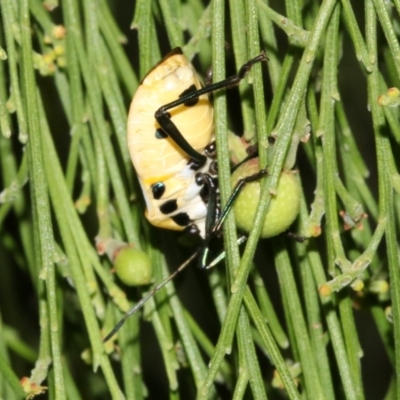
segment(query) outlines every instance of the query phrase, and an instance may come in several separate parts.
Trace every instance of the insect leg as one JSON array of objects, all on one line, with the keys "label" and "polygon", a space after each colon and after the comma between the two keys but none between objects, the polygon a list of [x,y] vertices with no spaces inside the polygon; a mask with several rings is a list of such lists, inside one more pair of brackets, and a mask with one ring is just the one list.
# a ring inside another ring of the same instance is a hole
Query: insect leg
[{"label": "insect leg", "polygon": [[[222,251],[219,255],[206,265],[203,268],[207,270],[210,269],[217,265],[219,262],[225,258],[226,252],[224,251]],[[240,245],[246,241],[247,239],[247,237],[243,235],[240,235],[237,240],[237,244]]]},{"label": "insect leg", "polygon": [[[199,178],[203,179],[203,181],[209,188],[209,205],[210,213],[207,217],[206,225],[207,231],[207,235],[203,246],[198,250],[187,260],[170,275],[146,294],[134,307],[129,310],[103,340],[105,344],[123,325],[130,316],[135,313],[156,293],[160,290],[177,275],[184,270],[191,261],[200,254],[199,266],[203,269],[210,269],[225,257],[225,252],[223,252],[215,259],[207,265],[207,260],[209,253],[209,242],[217,235],[221,228],[223,223],[231,209],[236,198],[247,183],[257,180],[268,174],[264,168],[257,173],[244,178],[238,181],[222,213],[218,216],[217,205],[217,196],[216,187],[211,176],[207,174],[199,174]],[[238,240],[238,244],[242,243],[247,239],[241,235]]]},{"label": "insect leg", "polygon": [[208,267],[207,261],[209,254],[209,245],[212,239],[218,234],[221,229],[222,225],[226,218],[228,214],[231,210],[234,202],[239,195],[241,191],[247,183],[255,181],[260,179],[268,174],[267,169],[262,169],[257,173],[244,178],[239,180],[236,185],[222,212],[211,228],[207,232],[206,237],[202,246],[199,259],[199,267],[203,269],[208,269],[215,265],[214,261]]},{"label": "insect leg", "polygon": [[185,152],[196,162],[201,166],[205,165],[207,157],[199,153],[188,143],[170,117],[168,110],[186,103],[189,103],[198,98],[202,95],[211,93],[221,89],[234,87],[238,85],[255,63],[267,60],[266,54],[263,52],[251,60],[250,60],[241,67],[238,73],[221,81],[190,92],[184,95],[178,99],[159,108],[155,113],[155,118],[164,132]]},{"label": "insect leg", "polygon": [[213,177],[206,173],[198,173],[196,176],[196,181],[199,185],[203,185],[208,188],[207,207],[207,212],[205,224],[205,231],[206,235],[209,230],[214,226],[219,216],[219,197],[217,191],[217,185]]}]

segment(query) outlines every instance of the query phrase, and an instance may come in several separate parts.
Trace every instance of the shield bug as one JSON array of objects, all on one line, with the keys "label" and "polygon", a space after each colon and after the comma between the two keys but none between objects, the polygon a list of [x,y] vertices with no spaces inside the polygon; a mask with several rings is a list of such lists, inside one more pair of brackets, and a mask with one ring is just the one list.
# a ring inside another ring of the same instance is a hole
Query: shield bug
[{"label": "shield bug", "polygon": [[[179,273],[200,253],[200,267],[207,268],[208,247],[210,240],[218,234],[224,220],[246,183],[255,181],[266,175],[266,170],[255,170],[251,167],[251,173],[245,176],[240,176],[235,180],[233,193],[224,209],[220,210],[213,119],[213,108],[209,98],[210,94],[218,90],[237,86],[255,63],[268,60],[264,52],[247,62],[240,68],[238,73],[222,81],[203,86],[193,66],[182,53],[181,49],[175,48],[148,72],[142,81],[133,98],[128,117],[128,133],[127,138],[129,150],[146,203],[146,216],[150,223],[158,227],[189,232],[204,238],[203,245],[196,253],[165,280],[158,284],[129,311],[106,337],[105,342],[115,334],[129,316],[136,312],[145,302]],[[210,265],[217,264],[215,260]],[[241,236],[240,243],[244,240]]]}]

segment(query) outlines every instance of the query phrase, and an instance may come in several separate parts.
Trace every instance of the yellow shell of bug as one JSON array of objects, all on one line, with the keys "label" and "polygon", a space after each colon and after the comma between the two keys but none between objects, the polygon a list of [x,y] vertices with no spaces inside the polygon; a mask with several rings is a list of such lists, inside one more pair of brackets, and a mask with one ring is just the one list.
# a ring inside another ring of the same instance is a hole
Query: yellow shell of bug
[{"label": "yellow shell of bug", "polygon": [[[186,226],[176,223],[171,217],[171,213],[165,214],[160,211],[163,204],[170,200],[177,203],[176,208],[181,215],[188,215],[190,220],[200,225],[200,232],[205,221],[206,207],[198,194],[200,189],[195,183],[195,176],[196,172],[188,167],[189,156],[170,138],[166,136],[160,128],[154,116],[155,112],[162,106],[180,98],[185,91],[201,88],[201,83],[193,66],[181,52],[180,49],[175,49],[160,61],[144,78],[133,98],[128,117],[128,148],[145,198],[147,209],[146,216],[153,225],[164,228],[176,230],[183,230]],[[203,153],[205,148],[213,139],[213,109],[207,95],[202,95],[194,105],[181,105],[170,110],[171,119],[191,146],[199,153]],[[162,188],[162,195],[159,199],[154,187]],[[209,162],[204,168],[208,168]]]}]

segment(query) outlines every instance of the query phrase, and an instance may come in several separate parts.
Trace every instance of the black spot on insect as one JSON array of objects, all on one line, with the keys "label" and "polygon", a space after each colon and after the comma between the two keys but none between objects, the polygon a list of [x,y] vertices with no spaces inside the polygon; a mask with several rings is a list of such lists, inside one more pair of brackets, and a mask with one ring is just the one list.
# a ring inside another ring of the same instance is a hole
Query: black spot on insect
[{"label": "black spot on insect", "polygon": [[[191,85],[190,87],[182,92],[179,97],[181,98],[185,96],[189,95],[194,92],[198,90],[197,89],[195,85]],[[188,99],[184,104],[185,106],[190,107],[194,106],[198,103],[199,99],[200,98],[196,97],[192,99]]]},{"label": "black spot on insect", "polygon": [[158,182],[152,185],[151,184],[152,195],[153,193],[153,198],[157,200],[161,198],[165,191],[165,184],[162,182]]},{"label": "black spot on insect", "polygon": [[155,137],[158,139],[164,139],[168,137],[168,136],[161,128],[157,128],[159,129],[156,129],[155,133]]},{"label": "black spot on insect", "polygon": [[181,226],[185,226],[189,225],[192,221],[190,219],[187,213],[180,213],[176,215],[171,217],[171,218],[177,225]]},{"label": "black spot on insect", "polygon": [[172,199],[167,201],[160,206],[160,211],[164,214],[169,214],[177,210],[178,208],[176,199]]}]

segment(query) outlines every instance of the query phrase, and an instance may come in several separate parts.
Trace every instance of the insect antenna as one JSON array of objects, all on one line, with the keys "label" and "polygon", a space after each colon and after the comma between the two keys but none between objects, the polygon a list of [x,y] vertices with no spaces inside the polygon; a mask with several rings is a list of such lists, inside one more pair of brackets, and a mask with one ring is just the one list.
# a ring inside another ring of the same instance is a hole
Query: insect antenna
[{"label": "insect antenna", "polygon": [[[118,332],[128,318],[135,313],[155,294],[160,290],[169,282],[173,279],[189,265],[192,260],[200,253],[201,249],[199,249],[194,253],[183,263],[171,274],[161,282],[154,287],[133,307],[129,310],[106,336],[103,340],[103,344],[110,340],[112,336]],[[223,257],[220,255],[218,258],[220,261]],[[212,263],[216,264],[215,259]]]},{"label": "insect antenna", "polygon": [[[103,340],[103,344],[110,340],[112,336],[116,334],[123,325],[128,318],[139,310],[145,303],[168,283],[172,280],[189,265],[191,261],[195,259],[198,255],[204,252],[204,247],[201,247],[195,252],[171,274],[161,282],[155,286],[133,307],[129,310],[106,336]],[[212,268],[225,258],[225,251],[223,251],[214,259],[209,263],[202,267],[207,270]],[[247,237],[243,235],[240,235],[237,241],[238,245],[244,243],[247,239]]]}]

